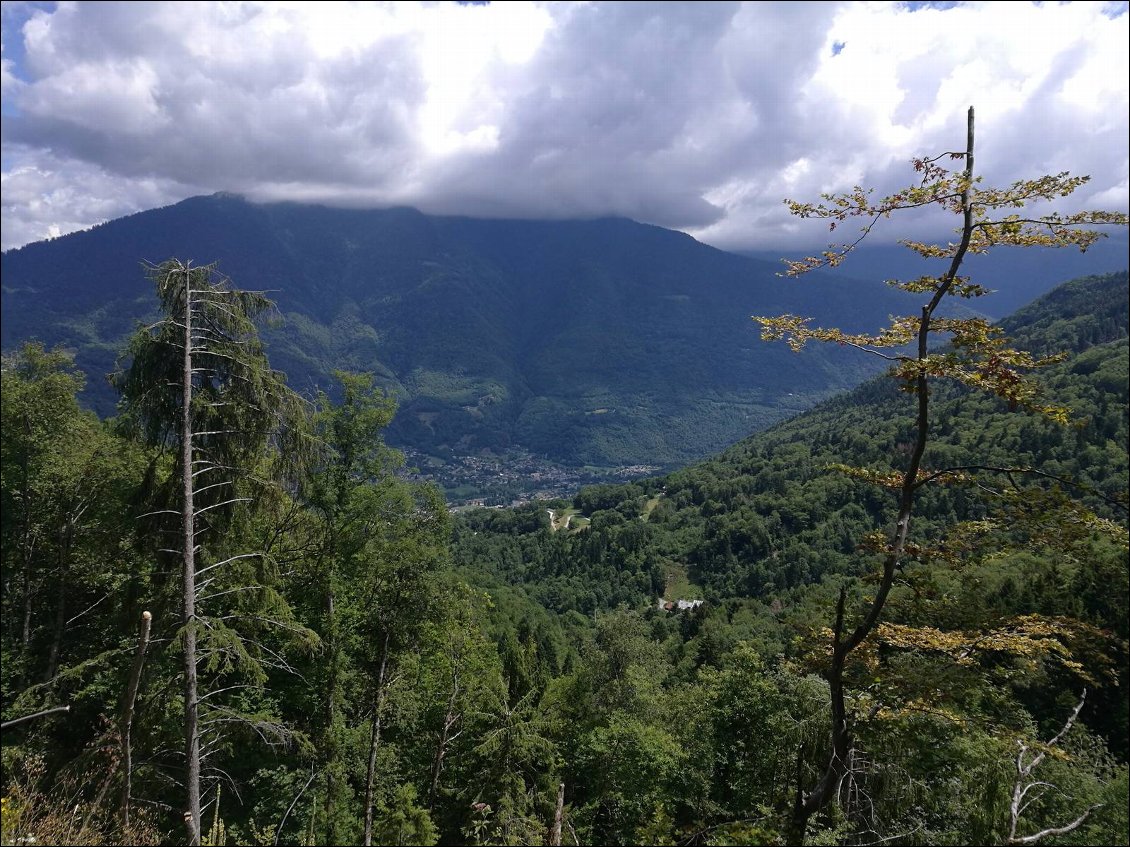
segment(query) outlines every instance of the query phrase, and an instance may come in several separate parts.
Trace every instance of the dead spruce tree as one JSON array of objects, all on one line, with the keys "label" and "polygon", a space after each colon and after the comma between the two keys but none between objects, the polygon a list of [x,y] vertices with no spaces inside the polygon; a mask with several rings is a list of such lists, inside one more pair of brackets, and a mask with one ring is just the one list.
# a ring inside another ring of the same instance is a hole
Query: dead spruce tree
[{"label": "dead spruce tree", "polygon": [[[788,263],[788,277],[840,264],[879,222],[896,213],[936,206],[960,218],[957,241],[941,244],[905,240],[900,243],[925,258],[944,261],[944,272],[890,284],[925,298],[919,314],[896,318],[876,335],[852,334],[833,328],[816,328],[801,316],[757,317],[764,340],[784,340],[796,351],[810,341],[832,342],[857,348],[891,361],[893,376],[916,400],[910,455],[904,467],[888,472],[841,468],[855,476],[896,491],[898,505],[894,525],[875,546],[882,563],[873,594],[858,611],[848,607],[846,589],[841,590],[836,608],[828,672],[832,726],[826,763],[817,782],[806,790],[798,767],[795,802],[785,831],[788,844],[803,844],[810,818],[843,794],[845,780],[852,778],[853,722],[845,691],[845,668],[852,654],[877,631],[896,576],[911,556],[908,550],[916,494],[925,485],[978,475],[1025,470],[971,465],[959,468],[925,468],[922,461],[931,436],[930,383],[937,379],[948,379],[1001,397],[1012,408],[1022,407],[1065,422],[1067,410],[1040,402],[1037,386],[1026,372],[1058,360],[1055,356],[1041,359],[1011,347],[999,328],[980,318],[955,319],[937,314],[946,297],[977,297],[989,292],[960,273],[965,257],[1003,246],[1075,247],[1084,250],[1102,236],[1090,226],[1127,224],[1127,215],[1100,211],[1030,215],[1023,211],[1033,203],[1069,196],[1090,179],[1063,173],[1018,181],[1003,189],[982,187],[974,169],[974,110],[968,109],[966,148],[913,161],[921,182],[878,200],[860,186],[845,194],[825,194],[821,203],[786,202],[794,216],[828,220],[831,231],[851,217],[863,220],[862,233],[853,242],[831,247],[820,255]],[[951,172],[939,162],[962,161],[964,169]],[[943,350],[931,341],[949,342]]]},{"label": "dead spruce tree", "polygon": [[[277,628],[311,641],[314,635],[295,624],[284,601],[266,585],[264,552],[232,552],[232,522],[264,486],[269,463],[301,455],[299,434],[305,415],[300,399],[286,386],[284,377],[269,368],[254,322],[273,304],[262,294],[234,289],[213,265],[195,267],[174,258],[147,271],[156,288],[164,318],[134,335],[127,352],[128,367],[115,375],[125,421],[149,444],[172,452],[174,470],[166,508],[149,514],[163,519],[163,530],[177,535],[180,544],[162,547],[160,552],[180,559],[180,628],[175,641],[182,649],[186,804],[183,815],[190,845],[200,844],[202,761],[222,743],[224,725],[244,723],[269,742],[285,736],[285,729],[261,714],[251,717],[223,703],[222,693],[256,687],[265,680],[264,666],[288,668],[284,657],[261,638],[264,631]],[[207,685],[198,679],[202,666],[207,672]],[[280,438],[293,442],[279,450]]]}]

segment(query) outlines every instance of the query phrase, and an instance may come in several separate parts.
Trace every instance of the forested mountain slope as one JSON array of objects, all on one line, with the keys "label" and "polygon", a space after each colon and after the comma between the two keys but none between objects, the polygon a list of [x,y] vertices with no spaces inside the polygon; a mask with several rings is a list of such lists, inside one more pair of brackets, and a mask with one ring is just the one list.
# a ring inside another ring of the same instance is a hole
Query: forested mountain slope
[{"label": "forested mountain slope", "polygon": [[[1073,821],[1085,808],[1084,793],[1105,805],[1061,843],[1124,842],[1128,789],[1128,563],[1125,543],[1128,478],[1128,277],[1123,272],[1066,283],[1004,323],[1020,345],[1070,354],[1041,377],[1049,396],[1070,407],[1077,425],[1062,427],[953,386],[937,390],[928,467],[974,464],[1037,468],[1056,477],[1026,491],[1023,472],[922,491],[912,526],[912,561],[901,574],[887,606],[889,622],[849,673],[861,759],[857,780],[862,806],[849,799],[819,827],[833,844],[886,837],[902,844],[1005,843],[1009,792],[1018,784],[1013,760],[1027,724],[1045,741],[1062,729],[1074,703],[1081,709],[1072,747],[1039,803],[1045,823],[1022,825],[1021,833]],[[906,448],[912,400],[881,377],[682,471],[658,479],[582,490],[571,503],[549,503],[557,529],[544,508],[473,511],[456,521],[455,563],[502,597],[526,596],[562,613],[566,623],[595,612],[599,624],[662,643],[665,661],[643,651],[622,661],[662,682],[662,697],[645,690],[587,737],[626,745],[637,767],[657,766],[643,727],[693,752],[672,766],[686,777],[674,794],[702,787],[714,805],[713,827],[680,829],[689,843],[774,843],[774,814],[792,803],[797,750],[824,731],[819,717],[800,705],[824,700],[805,671],[823,672],[839,587],[866,594],[871,560],[860,542],[894,517],[894,494],[831,469],[836,463],[886,469]],[[627,799],[653,783],[620,771],[597,778],[574,767],[567,770],[589,804],[609,803],[607,791],[619,788],[617,812],[644,828],[655,820]],[[704,598],[705,604],[684,612],[656,608],[657,596],[669,600]],[[1090,790],[1075,781],[1096,751],[1100,764]],[[1093,510],[1061,513],[1060,491],[1073,495]],[[531,645],[552,630],[528,618]],[[569,712],[583,722],[584,706]]]},{"label": "forested mountain slope", "polygon": [[[662,478],[582,490],[572,505],[592,522],[582,532],[548,532],[548,518],[534,506],[519,512],[473,513],[466,520],[479,534],[463,533],[455,552],[469,563],[481,562],[519,582],[532,583],[537,597],[551,607],[586,611],[622,602],[637,603],[661,593],[670,566],[686,568],[707,597],[765,596],[810,583],[829,573],[858,571],[856,547],[863,535],[890,519],[895,501],[888,493],[829,469],[834,464],[880,467],[904,450],[911,423],[911,403],[892,381],[881,376],[810,411],[745,440],[709,460]],[[970,463],[1028,465],[1071,478],[1109,497],[1124,497],[1127,489],[1127,276],[1126,272],[1068,282],[1002,323],[1020,347],[1041,353],[1070,352],[1069,359],[1045,372],[1048,395],[1070,406],[1078,425],[1066,428],[954,387],[939,394],[927,466]],[[957,488],[926,491],[916,522],[916,532],[925,538],[975,509],[967,492]],[[521,553],[499,557],[489,552],[492,544],[519,546]]]},{"label": "forested mountain slope", "polygon": [[156,306],[138,263],[175,257],[201,264],[214,261],[242,289],[267,290],[282,312],[283,322],[263,333],[273,363],[301,393],[331,385],[333,368],[371,372],[401,403],[389,440],[441,456],[520,447],[570,465],[674,464],[707,455],[875,372],[875,363],[849,350],[812,350],[799,357],[760,341],[749,315],[794,312],[862,330],[865,315],[900,311],[907,300],[878,281],[863,283],[818,275],[802,286],[778,278],[776,264],[718,251],[680,233],[621,219],[581,221],[509,221],[427,216],[410,209],[348,210],[290,204],[254,205],[231,195],[195,198],[3,254],[3,348],[9,351],[30,338],[70,348],[88,378],[85,396],[102,416],[112,413],[115,397],[104,382],[136,321],[152,319]]}]

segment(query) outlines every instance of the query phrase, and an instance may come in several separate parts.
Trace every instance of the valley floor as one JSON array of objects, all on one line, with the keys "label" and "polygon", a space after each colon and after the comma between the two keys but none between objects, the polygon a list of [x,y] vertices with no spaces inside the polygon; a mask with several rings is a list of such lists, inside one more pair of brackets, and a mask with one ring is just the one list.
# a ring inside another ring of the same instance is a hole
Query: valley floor
[{"label": "valley floor", "polygon": [[480,506],[515,506],[540,500],[570,498],[581,488],[587,485],[610,482],[622,482],[655,475],[665,470],[662,466],[642,464],[609,468],[588,466],[582,467],[567,467],[522,450],[509,451],[503,455],[483,454],[440,458],[409,448],[402,448],[406,456],[410,479],[433,481],[444,491],[449,507],[453,509]]}]

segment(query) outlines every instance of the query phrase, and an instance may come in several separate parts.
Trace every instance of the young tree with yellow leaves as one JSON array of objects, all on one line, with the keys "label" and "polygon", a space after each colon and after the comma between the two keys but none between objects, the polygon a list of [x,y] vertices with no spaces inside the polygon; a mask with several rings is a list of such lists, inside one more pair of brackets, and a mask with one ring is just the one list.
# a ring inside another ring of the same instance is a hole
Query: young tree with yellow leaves
[{"label": "young tree with yellow leaves", "polygon": [[[861,187],[841,195],[825,194],[821,203],[786,202],[794,216],[829,220],[830,231],[851,217],[865,221],[860,235],[853,242],[831,247],[819,255],[788,262],[788,277],[839,265],[879,222],[895,213],[936,206],[960,217],[959,240],[942,245],[904,239],[901,243],[927,259],[948,260],[945,272],[890,284],[926,298],[918,315],[893,318],[890,325],[872,336],[810,326],[809,319],[792,315],[757,317],[764,340],[784,340],[796,351],[810,341],[832,342],[860,349],[891,361],[895,378],[916,400],[913,440],[906,467],[887,473],[843,468],[854,475],[897,490],[898,507],[894,525],[876,546],[883,559],[874,594],[857,613],[847,608],[847,589],[841,590],[836,609],[828,671],[832,727],[827,764],[815,785],[805,791],[799,773],[795,802],[785,833],[789,844],[803,844],[810,818],[836,798],[849,771],[853,742],[853,721],[845,696],[845,668],[850,657],[881,628],[883,613],[896,577],[912,554],[910,532],[916,495],[926,485],[994,473],[1025,473],[1027,468],[996,468],[980,465],[928,469],[922,462],[931,434],[930,383],[942,377],[994,394],[1014,408],[1025,408],[1066,423],[1067,409],[1044,402],[1028,372],[1058,360],[1057,356],[1039,358],[1011,347],[1000,329],[982,318],[950,318],[937,314],[946,297],[976,298],[989,291],[959,273],[966,256],[1002,246],[1088,247],[1103,235],[1090,227],[1127,224],[1126,214],[1099,211],[1031,216],[1020,211],[1035,202],[1069,196],[1090,179],[1064,173],[1016,182],[1004,189],[984,188],[974,169],[974,110],[969,108],[965,149],[913,161],[921,182],[878,200]],[[950,171],[939,162],[964,161],[962,171]],[[944,349],[930,343],[936,340],[948,340]]]}]

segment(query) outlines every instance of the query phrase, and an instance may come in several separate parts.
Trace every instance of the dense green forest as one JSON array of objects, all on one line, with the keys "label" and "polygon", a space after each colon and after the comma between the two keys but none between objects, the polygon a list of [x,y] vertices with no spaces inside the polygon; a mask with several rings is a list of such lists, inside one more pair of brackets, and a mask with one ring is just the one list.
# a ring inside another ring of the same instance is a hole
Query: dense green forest
[{"label": "dense green forest", "polygon": [[[884,467],[906,447],[908,397],[882,377],[686,470],[653,480],[584,489],[573,500],[449,516],[436,490],[398,477],[399,456],[380,439],[395,410],[370,377],[342,373],[338,391],[280,413],[227,453],[236,496],[200,493],[209,515],[198,539],[198,570],[205,576],[200,633],[201,829],[205,844],[362,843],[397,844],[778,843],[799,782],[815,779],[829,728],[824,640],[840,586],[866,593],[868,558],[859,543],[894,514],[891,494],[831,466]],[[850,781],[808,828],[813,843],[989,844],[1063,825],[1092,810],[1079,828],[1041,843],[1127,843],[1127,816],[1127,274],[1068,283],[1006,322],[1007,331],[1025,348],[1071,354],[1040,375],[1049,394],[1069,407],[1075,424],[1062,427],[960,387],[938,386],[932,462],[1037,467],[1054,477],[941,487],[924,493],[916,517],[913,555],[892,593],[885,629],[848,666],[857,731]],[[3,720],[65,705],[71,708],[4,728],[4,843],[158,843],[183,839],[184,780],[181,591],[176,519],[178,454],[162,405],[121,376],[122,412],[103,423],[76,401],[83,379],[65,354],[30,345],[3,362]],[[256,384],[286,391],[256,347]],[[1022,778],[1038,784],[1017,819],[1009,810]],[[1017,744],[1042,757],[1031,775],[1017,774]],[[143,611],[153,616],[147,651],[137,663]],[[683,612],[659,607],[663,598],[707,601]],[[560,837],[553,830],[561,785]]]}]

